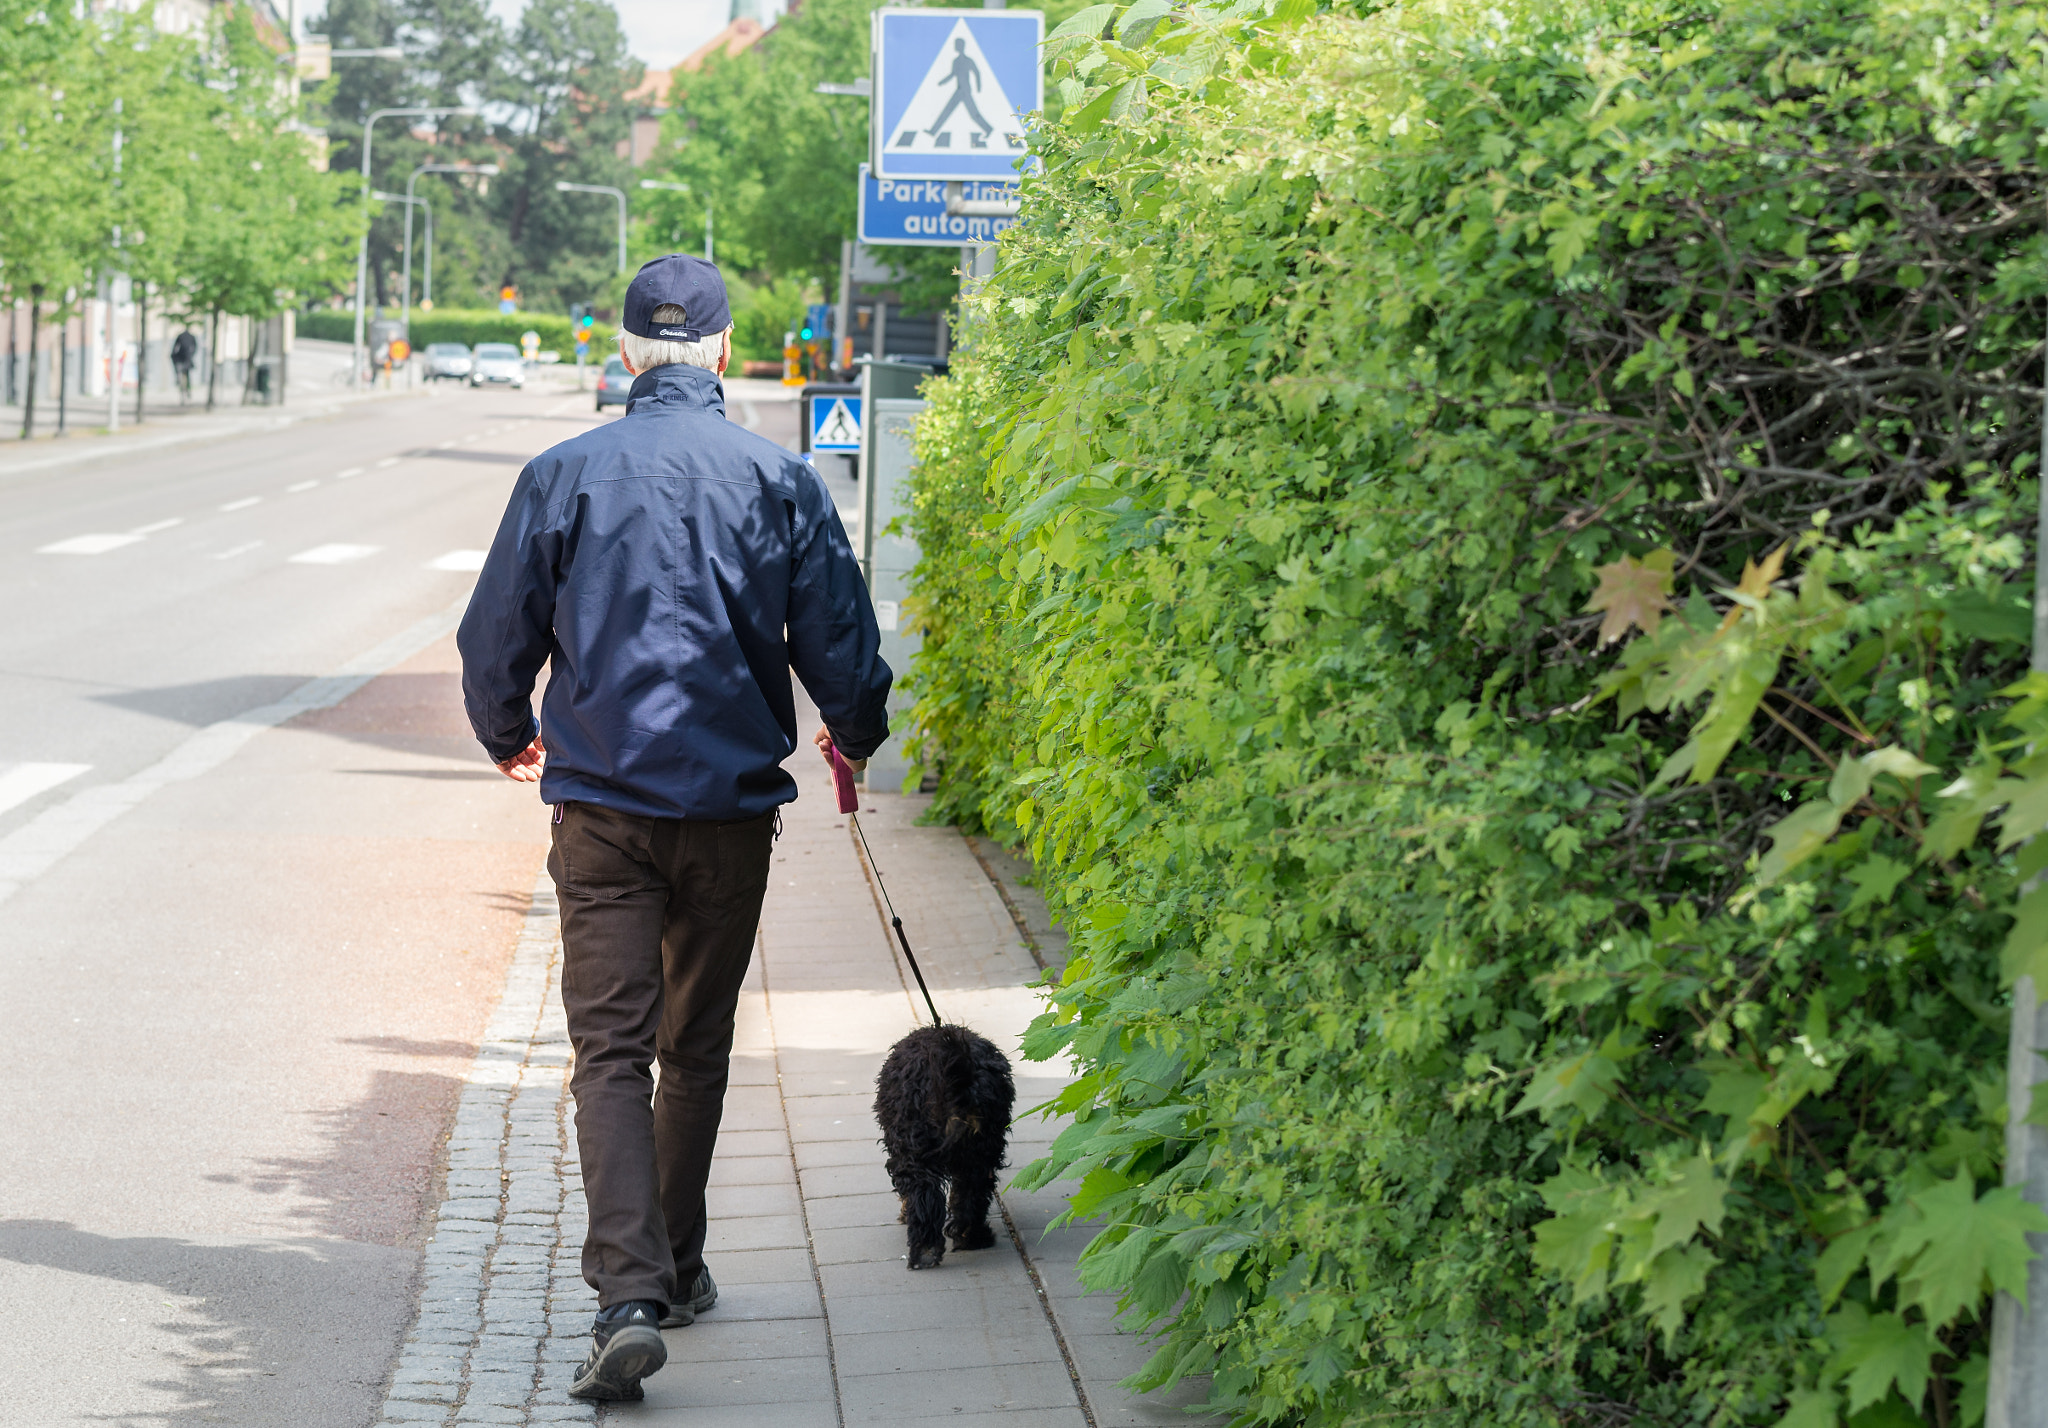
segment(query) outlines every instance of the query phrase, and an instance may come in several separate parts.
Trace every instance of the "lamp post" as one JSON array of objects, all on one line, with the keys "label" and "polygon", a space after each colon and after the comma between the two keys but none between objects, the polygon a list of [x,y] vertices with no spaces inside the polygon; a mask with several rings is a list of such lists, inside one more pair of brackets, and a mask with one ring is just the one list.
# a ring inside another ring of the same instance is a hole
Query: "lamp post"
[{"label": "lamp post", "polygon": [[618,272],[625,273],[627,266],[627,198],[623,191],[615,187],[558,181],[555,185],[557,192],[579,192],[607,194],[615,198],[618,205]]},{"label": "lamp post", "polygon": [[432,235],[432,206],[427,200],[414,197],[414,186],[419,176],[426,173],[468,173],[494,177],[501,172],[497,164],[469,165],[425,164],[415,169],[406,186],[406,208],[403,277],[403,319],[406,323],[409,337],[409,317],[412,249],[412,205],[416,203],[424,207],[426,218],[426,254],[423,305],[431,305]]},{"label": "lamp post", "polygon": [[[639,186],[644,190],[659,190],[688,194],[692,191],[687,183],[642,179]],[[704,258],[708,262],[713,261],[713,214],[711,205],[707,200],[705,211]]]},{"label": "lamp post", "polygon": [[360,239],[356,281],[352,351],[352,383],[360,386],[364,379],[364,304],[367,281],[368,209],[371,198],[370,179],[374,124],[381,118],[395,116],[436,118],[475,115],[475,109],[459,106],[438,107],[400,107],[380,109],[372,112],[365,121],[361,167],[364,195],[364,228]]}]

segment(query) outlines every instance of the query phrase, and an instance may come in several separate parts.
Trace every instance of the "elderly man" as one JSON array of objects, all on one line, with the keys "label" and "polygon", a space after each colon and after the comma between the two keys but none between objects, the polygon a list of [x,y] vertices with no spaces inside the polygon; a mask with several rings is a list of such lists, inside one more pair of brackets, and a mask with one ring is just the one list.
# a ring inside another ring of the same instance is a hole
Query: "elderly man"
[{"label": "elderly man", "polygon": [[[720,378],[731,356],[731,325],[724,283],[711,262],[673,254],[643,266],[626,294],[620,355],[636,377],[624,417],[545,451],[522,470],[458,634],[466,707],[479,741],[508,778],[535,782],[554,811],[549,868],[559,891],[563,942],[562,994],[575,1054],[572,1088],[590,1223],[581,1268],[600,1298],[592,1350],[569,1391],[589,1399],[634,1399],[667,1356],[659,1328],[686,1325],[717,1300],[705,1259],[705,1188],[722,1109],[737,999],[754,940],[780,810],[798,791],[781,765],[797,744],[792,669],[824,716],[814,741],[861,761],[885,739],[891,672],[879,656],[877,620],[843,528],[818,474],[795,455],[725,420]],[[537,725],[530,696],[543,660],[552,668]]]}]

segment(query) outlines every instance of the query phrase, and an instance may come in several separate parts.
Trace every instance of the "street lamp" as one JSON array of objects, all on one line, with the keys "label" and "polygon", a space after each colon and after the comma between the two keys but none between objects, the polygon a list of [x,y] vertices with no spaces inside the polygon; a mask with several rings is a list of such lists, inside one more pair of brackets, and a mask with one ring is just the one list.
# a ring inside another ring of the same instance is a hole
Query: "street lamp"
[{"label": "street lamp", "polygon": [[558,192],[582,192],[608,194],[618,201],[618,272],[625,273],[627,266],[627,200],[624,191],[614,187],[557,181],[555,187]]},{"label": "street lamp", "polygon": [[365,121],[361,170],[364,194],[364,228],[360,239],[356,281],[352,351],[352,382],[359,386],[363,383],[364,355],[364,301],[367,284],[368,209],[371,198],[370,181],[374,124],[381,118],[395,116],[436,118],[475,116],[475,109],[461,106],[440,107],[401,107],[380,109],[372,112]]},{"label": "street lamp", "polygon": [[415,169],[406,186],[406,225],[403,270],[403,320],[409,325],[411,262],[412,255],[411,240],[412,204],[417,203],[425,207],[426,223],[426,251],[423,307],[431,307],[432,239],[432,206],[427,200],[413,198],[414,185],[419,176],[426,173],[451,173],[495,176],[501,172],[497,164],[468,165],[425,164]]},{"label": "street lamp", "polygon": [[[411,223],[411,212],[413,205],[426,205],[426,200],[409,194],[391,193],[375,189],[371,197],[383,202],[398,202],[406,205],[406,226],[408,234],[408,248],[406,254],[407,269],[410,261],[409,238]],[[402,297],[402,320],[408,342],[410,338],[409,321],[409,275],[408,282]],[[431,223],[431,212],[429,208],[429,226]]]},{"label": "street lamp", "polygon": [[[692,191],[687,183],[642,179],[639,186],[644,190],[659,190],[688,194]],[[707,201],[705,212],[704,258],[708,262],[713,261],[713,214],[711,204]]]}]

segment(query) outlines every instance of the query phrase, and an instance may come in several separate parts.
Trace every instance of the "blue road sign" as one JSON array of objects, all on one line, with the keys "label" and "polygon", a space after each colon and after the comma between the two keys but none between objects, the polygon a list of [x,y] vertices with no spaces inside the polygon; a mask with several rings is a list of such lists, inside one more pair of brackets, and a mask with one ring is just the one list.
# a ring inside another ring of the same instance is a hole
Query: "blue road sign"
[{"label": "blue road sign", "polygon": [[[969,217],[947,215],[943,180],[891,180],[874,178],[866,164],[860,166],[861,185],[857,229],[858,241],[868,246],[957,246],[972,242],[989,242],[1019,221],[1016,217]],[[961,195],[968,200],[1016,200],[1019,191],[1014,183],[964,181]]]},{"label": "blue road sign", "polygon": [[1043,108],[1042,13],[1020,10],[881,9],[873,12],[874,88],[871,105],[871,168],[880,179],[1010,180],[1027,151],[1025,116]]},{"label": "blue road sign", "polygon": [[813,451],[858,452],[861,444],[861,397],[821,394],[810,399],[811,447]]}]

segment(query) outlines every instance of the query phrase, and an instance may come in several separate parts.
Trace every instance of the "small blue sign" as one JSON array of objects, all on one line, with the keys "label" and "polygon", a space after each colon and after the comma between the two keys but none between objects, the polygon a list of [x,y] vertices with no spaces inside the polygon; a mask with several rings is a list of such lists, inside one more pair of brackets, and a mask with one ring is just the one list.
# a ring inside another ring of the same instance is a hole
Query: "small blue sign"
[{"label": "small blue sign", "polygon": [[589,345],[587,340],[582,338],[578,338],[575,344],[575,356],[580,359],[584,358],[588,355]]},{"label": "small blue sign", "polygon": [[[876,179],[866,165],[861,165],[857,229],[858,241],[868,246],[957,246],[974,242],[992,242],[997,235],[1019,222],[1017,217],[966,217],[946,213],[945,181]],[[962,198],[972,201],[1017,201],[1018,189],[1016,183],[962,182]]]},{"label": "small blue sign", "polygon": [[1026,117],[1043,108],[1042,13],[1020,10],[881,9],[873,12],[875,65],[871,115],[871,167],[882,179],[1010,180],[1028,153]]},{"label": "small blue sign", "polygon": [[811,399],[811,448],[815,451],[859,452],[861,445],[861,397],[841,395],[820,395]]}]

